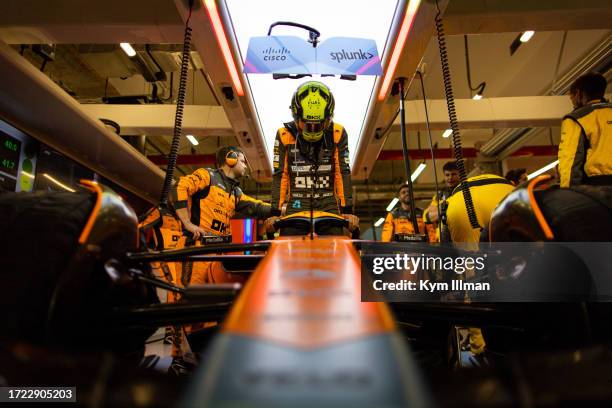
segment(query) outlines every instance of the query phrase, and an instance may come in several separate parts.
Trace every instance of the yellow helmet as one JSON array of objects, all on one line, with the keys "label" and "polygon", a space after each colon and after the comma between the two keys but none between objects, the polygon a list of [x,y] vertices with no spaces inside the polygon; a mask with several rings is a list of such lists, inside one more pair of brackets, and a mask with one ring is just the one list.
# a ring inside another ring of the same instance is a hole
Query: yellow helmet
[{"label": "yellow helmet", "polygon": [[321,139],[325,131],[330,125],[335,105],[333,95],[330,90],[325,84],[315,81],[309,81],[299,86],[292,97],[291,106],[292,115],[296,125],[305,141],[311,142],[315,142]]}]

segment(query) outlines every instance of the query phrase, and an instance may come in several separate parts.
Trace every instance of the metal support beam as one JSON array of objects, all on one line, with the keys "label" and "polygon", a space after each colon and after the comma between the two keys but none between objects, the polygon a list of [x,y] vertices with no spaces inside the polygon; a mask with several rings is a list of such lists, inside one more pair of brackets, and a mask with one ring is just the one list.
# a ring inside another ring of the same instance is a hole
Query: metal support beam
[{"label": "metal support beam", "polygon": [[[81,107],[89,116],[95,119],[104,118],[113,120],[120,125],[122,134],[172,135],[173,131],[176,106],[167,104],[131,105],[97,104],[85,104]],[[226,136],[235,135],[223,108],[219,106],[186,105],[184,110],[183,123],[183,133],[201,136]]]},{"label": "metal support beam", "polygon": [[[210,165],[214,165],[216,161],[215,154],[194,154],[192,155],[179,155],[177,158],[177,165],[195,165],[199,166]],[[167,156],[163,155],[150,155],[146,157],[157,165],[167,165]]]},{"label": "metal support beam", "polygon": [[[568,96],[525,96],[518,97],[485,98],[481,100],[463,99],[456,99],[455,102],[459,121],[461,129],[476,129],[534,127],[540,127],[559,126],[564,115],[574,109]],[[428,106],[431,129],[442,130],[449,128],[448,113],[445,100],[428,100]],[[407,125],[408,130],[426,130],[424,109],[422,101],[411,101],[406,103]],[[399,131],[400,120],[396,118],[392,130]]]},{"label": "metal support beam", "polygon": [[[542,146],[525,146],[518,149],[508,156],[516,157],[521,156],[557,156],[557,146],[544,145]],[[402,150],[382,150],[377,160],[379,161],[390,160],[403,160]],[[424,158],[419,160],[429,161],[431,157],[431,152],[427,149],[409,149],[409,155],[414,158]],[[454,158],[451,148],[445,149],[435,149],[435,155],[436,159],[449,159]],[[463,156],[466,158],[476,158],[479,150],[474,148],[463,148]]]}]

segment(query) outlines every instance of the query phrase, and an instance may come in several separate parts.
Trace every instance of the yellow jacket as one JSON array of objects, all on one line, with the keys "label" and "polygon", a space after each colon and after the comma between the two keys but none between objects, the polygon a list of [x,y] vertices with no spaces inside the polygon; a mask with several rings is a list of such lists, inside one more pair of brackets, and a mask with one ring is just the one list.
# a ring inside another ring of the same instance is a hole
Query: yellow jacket
[{"label": "yellow jacket", "polygon": [[[504,178],[490,174],[485,174],[468,178],[467,180],[470,190],[479,226],[483,227],[488,226],[492,212],[498,204],[514,187],[511,183]],[[447,223],[450,233],[452,242],[475,243],[479,242],[480,230],[472,228],[468,218],[462,190],[459,184],[447,200],[448,207],[446,213],[447,219]]]},{"label": "yellow jacket", "polygon": [[612,120],[612,107],[610,103],[601,102],[591,104],[575,110],[564,118],[561,128],[561,138],[558,155],[559,163],[560,183],[561,187],[568,187],[583,183],[587,177],[612,175],[612,134],[611,130]]}]

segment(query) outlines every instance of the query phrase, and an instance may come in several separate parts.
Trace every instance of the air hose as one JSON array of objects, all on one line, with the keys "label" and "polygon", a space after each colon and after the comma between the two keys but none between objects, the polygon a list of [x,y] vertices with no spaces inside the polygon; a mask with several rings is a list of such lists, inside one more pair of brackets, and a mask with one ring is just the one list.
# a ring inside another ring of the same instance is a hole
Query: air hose
[{"label": "air hose", "polygon": [[435,17],[435,21],[442,71],[446,99],[450,125],[452,132],[453,151],[459,173],[461,190],[462,189],[468,218],[473,229],[477,228],[482,229],[478,222],[471,194],[469,187],[463,158],[459,128],[454,100],[449,63],[443,24],[440,9],[436,0],[436,6],[438,11]]},{"label": "air hose", "polygon": [[188,72],[190,59],[191,37],[192,30],[189,24],[192,12],[193,1],[189,1],[189,14],[185,24],[185,29],[178,90],[173,137],[171,144],[171,148],[169,153],[165,179],[161,194],[160,203],[160,208],[166,210],[168,205],[168,196],[173,180],[174,171],[176,166],[179,146],[182,133],[182,125],[187,87]]},{"label": "air hose", "polygon": [[[428,135],[432,161],[434,174],[434,178],[436,193],[436,199],[438,215],[442,214],[441,213],[440,204],[440,193],[439,189],[436,162],[434,151],[434,147],[431,133],[429,116],[428,113],[427,101],[422,73],[419,71],[415,72],[419,77],[421,86],[426,122],[426,126]],[[441,231],[441,221],[439,216],[438,219],[438,227]],[[419,145],[420,143],[420,136],[419,138]],[[420,151],[420,145],[419,148]]]},{"label": "air hose", "polygon": [[[465,53],[466,67],[468,86],[472,92],[475,91],[482,96],[486,87],[486,82],[482,82],[475,87],[472,86],[471,75],[471,71],[469,59],[468,39],[467,35],[464,35],[464,43]],[[472,97],[472,94],[469,95]]]}]

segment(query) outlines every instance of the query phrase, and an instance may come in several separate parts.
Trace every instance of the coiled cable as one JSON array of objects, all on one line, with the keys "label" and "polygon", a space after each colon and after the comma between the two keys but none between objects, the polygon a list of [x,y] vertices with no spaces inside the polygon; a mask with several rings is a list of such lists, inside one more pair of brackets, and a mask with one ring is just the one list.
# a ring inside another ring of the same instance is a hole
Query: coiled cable
[{"label": "coiled cable", "polygon": [[468,218],[473,229],[477,228],[482,229],[478,222],[471,194],[467,180],[462,151],[461,141],[452,87],[450,69],[443,24],[441,13],[437,0],[436,1],[437,13],[435,17],[435,22],[439,49],[446,100],[452,134],[453,149],[456,162],[459,172],[461,191],[462,189]]},{"label": "coiled cable", "polygon": [[189,24],[192,12],[192,2],[190,0],[189,14],[185,24],[185,29],[182,56],[178,89],[177,94],[177,100],[173,136],[171,147],[168,157],[168,161],[164,183],[161,194],[160,205],[161,209],[167,209],[168,200],[168,196],[173,180],[174,172],[176,165],[181,136],[182,136],[182,126],[187,85],[188,73],[190,59],[191,37],[192,30]]}]

